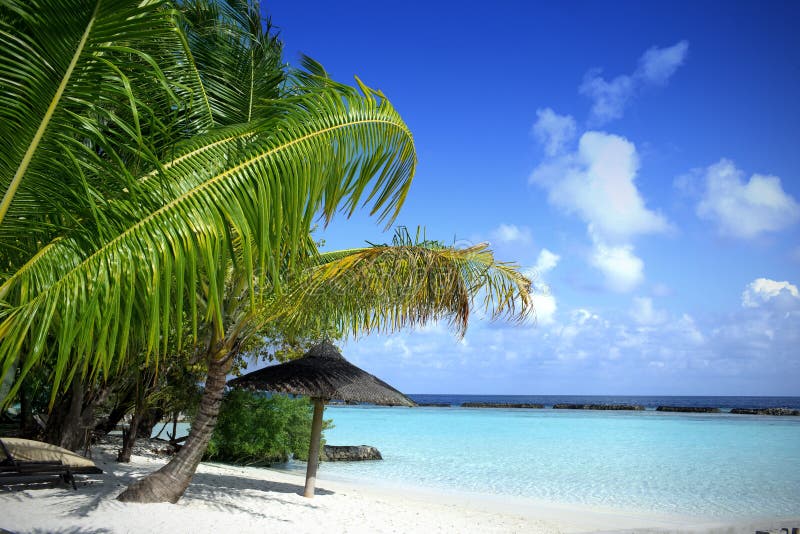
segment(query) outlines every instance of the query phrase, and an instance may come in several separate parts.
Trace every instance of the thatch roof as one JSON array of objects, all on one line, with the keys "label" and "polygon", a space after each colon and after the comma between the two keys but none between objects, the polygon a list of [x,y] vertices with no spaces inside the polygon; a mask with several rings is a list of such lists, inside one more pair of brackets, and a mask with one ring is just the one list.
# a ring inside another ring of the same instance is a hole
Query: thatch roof
[{"label": "thatch roof", "polygon": [[348,362],[332,343],[325,341],[311,348],[303,357],[280,364],[266,367],[230,381],[228,385],[250,389],[302,395],[327,400],[333,399],[394,406],[412,406],[416,404],[400,392],[383,381]]}]

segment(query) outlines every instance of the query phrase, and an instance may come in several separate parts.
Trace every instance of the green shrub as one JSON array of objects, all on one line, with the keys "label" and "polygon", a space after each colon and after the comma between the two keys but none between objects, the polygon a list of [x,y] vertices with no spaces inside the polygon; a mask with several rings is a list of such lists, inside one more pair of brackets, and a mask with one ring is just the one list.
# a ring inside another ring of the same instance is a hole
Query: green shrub
[{"label": "green shrub", "polygon": [[[302,460],[307,459],[310,440],[313,405],[308,398],[291,398],[279,395],[267,396],[243,390],[234,389],[228,392],[223,399],[218,422],[206,453],[206,459],[242,464],[253,465],[287,461],[290,455]],[[324,421],[323,429],[331,427],[330,421]]]}]

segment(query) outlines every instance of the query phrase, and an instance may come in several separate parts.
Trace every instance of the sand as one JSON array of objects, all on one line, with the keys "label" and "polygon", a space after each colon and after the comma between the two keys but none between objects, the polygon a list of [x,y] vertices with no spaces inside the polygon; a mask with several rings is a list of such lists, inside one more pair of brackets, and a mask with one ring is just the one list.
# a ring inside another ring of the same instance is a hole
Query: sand
[{"label": "sand", "polygon": [[326,479],[323,465],[320,472],[316,498],[302,498],[303,477],[299,474],[269,469],[203,463],[200,467],[185,495],[178,504],[123,504],[114,498],[132,481],[163,465],[164,458],[134,455],[130,464],[117,464],[111,448],[96,448],[92,457],[105,473],[84,479],[77,490],[54,484],[34,489],[0,490],[0,528],[13,532],[110,533],[144,532],[233,533],[267,532],[276,533],[395,533],[399,532],[556,533],[617,531],[626,532],[752,532],[756,529],[776,528],[782,525],[724,525],[699,519],[610,509],[579,507],[519,499],[453,493],[443,494],[430,490],[382,486],[378,484]]}]

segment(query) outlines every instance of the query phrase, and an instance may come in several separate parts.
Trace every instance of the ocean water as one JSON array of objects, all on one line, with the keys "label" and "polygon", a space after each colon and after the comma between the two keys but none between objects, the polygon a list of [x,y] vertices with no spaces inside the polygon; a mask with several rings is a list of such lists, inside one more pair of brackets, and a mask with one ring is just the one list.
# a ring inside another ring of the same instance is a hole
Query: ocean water
[{"label": "ocean water", "polygon": [[[581,505],[613,507],[725,519],[800,517],[800,417],[668,413],[653,411],[657,405],[718,407],[722,409],[779,407],[800,408],[799,397],[637,397],[409,395],[420,403],[447,403],[455,406],[404,408],[334,405],[326,407],[325,418],[333,420],[334,428],[325,431],[328,445],[375,445],[382,453],[384,462],[322,463],[318,476],[401,486],[421,486],[429,489],[512,496]],[[635,404],[647,406],[647,411],[608,411],[533,409],[472,409],[455,407],[463,402],[539,403],[549,407],[557,403],[590,404]],[[290,462],[284,469],[305,470],[304,462]]]},{"label": "ocean water", "polygon": [[[388,484],[425,486],[429,488],[515,496],[547,501],[614,507],[717,518],[747,518],[800,516],[800,417],[778,417],[723,414],[696,414],[536,409],[395,408],[363,406],[329,406],[324,415],[336,425],[325,433],[328,445],[374,445],[382,452],[384,462],[322,463],[319,477],[369,480]],[[453,403],[482,401],[486,402],[595,403],[669,404],[661,397],[646,401],[641,397],[454,397]],[[800,406],[800,399],[694,397],[677,400],[671,405],[733,407]],[[419,402],[448,402],[440,396],[412,395]]]},{"label": "ocean water", "polygon": [[758,408],[781,407],[800,409],[800,397],[753,397],[731,396],[624,396],[574,395],[457,395],[435,394],[413,394],[409,397],[419,403],[444,403],[458,406],[465,402],[518,403],[531,403],[542,404],[547,407],[551,407],[555,404],[563,403],[572,404],[620,404],[641,405],[648,409],[654,409],[659,406],[706,407],[716,407],[728,412],[731,408]]}]

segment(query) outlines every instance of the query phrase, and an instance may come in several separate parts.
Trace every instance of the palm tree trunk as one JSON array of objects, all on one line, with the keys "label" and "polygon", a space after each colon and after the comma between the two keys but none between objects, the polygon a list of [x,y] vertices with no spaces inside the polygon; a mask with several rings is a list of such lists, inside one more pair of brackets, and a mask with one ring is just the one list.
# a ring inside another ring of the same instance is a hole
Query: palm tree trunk
[{"label": "palm tree trunk", "polygon": [[164,502],[176,503],[186,490],[207,447],[216,424],[228,373],[233,365],[234,353],[229,352],[210,360],[203,394],[197,414],[192,423],[189,435],[185,443],[178,452],[165,466],[131,485],[116,498],[121,501],[145,503]]},{"label": "palm tree trunk", "polygon": [[75,376],[66,394],[58,397],[56,402],[48,417],[43,440],[48,443],[71,450],[78,450],[83,448],[85,444],[84,439],[86,432],[81,426],[85,389],[80,376]]},{"label": "palm tree trunk", "polygon": [[311,437],[307,467],[306,481],[304,491],[304,496],[308,498],[313,498],[315,490],[317,468],[318,468],[323,413],[324,409],[324,399],[313,398],[314,409],[313,413]]}]

